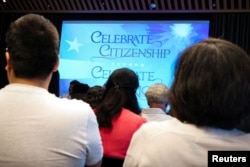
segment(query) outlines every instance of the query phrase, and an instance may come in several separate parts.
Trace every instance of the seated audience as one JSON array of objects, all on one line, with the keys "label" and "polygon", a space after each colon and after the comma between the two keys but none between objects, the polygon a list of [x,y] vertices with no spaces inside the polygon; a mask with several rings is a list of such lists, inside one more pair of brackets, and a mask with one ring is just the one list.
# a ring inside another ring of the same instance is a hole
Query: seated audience
[{"label": "seated audience", "polygon": [[88,84],[81,83],[77,83],[79,84],[76,84],[72,87],[71,92],[71,99],[73,99],[84,100],[88,90],[90,88]]},{"label": "seated audience", "polygon": [[[166,167],[170,166],[187,167],[201,166],[203,167],[208,165],[208,150],[229,150],[233,151],[242,150],[250,150],[250,131],[249,127],[250,117],[250,57],[239,47],[227,41],[219,39],[209,38],[186,49],[179,58],[176,65],[175,76],[174,80],[169,92],[169,96],[168,100],[171,107],[171,112],[177,119],[173,118],[167,121],[144,124],[134,135],[125,158],[124,167],[130,167],[134,166],[141,167]],[[234,166],[234,163],[229,163],[225,166]],[[221,163],[213,165],[219,167]]]},{"label": "seated audience", "polygon": [[145,94],[149,108],[146,108],[142,110],[141,116],[147,119],[147,121],[163,121],[169,119],[173,118],[165,112],[168,105],[168,101],[167,99],[168,93],[168,89],[164,84],[160,83],[156,83],[149,87]]},{"label": "seated audience", "polygon": [[90,104],[90,105],[93,109],[97,107],[101,102],[103,97],[104,90],[105,89],[101,86],[95,85],[97,86],[90,87],[87,92],[85,97],[84,101]]},{"label": "seated audience", "polygon": [[100,132],[104,150],[104,158],[107,157],[118,158],[123,160],[125,156],[131,139],[135,131],[140,128],[141,125],[146,122],[146,119],[140,116],[140,110],[136,96],[136,91],[139,86],[139,82],[138,77],[135,72],[127,68],[122,68],[114,71],[113,72],[108,79],[105,85],[104,97],[101,103],[97,107],[95,111],[96,112],[97,120],[99,124]]},{"label": "seated audience", "polygon": [[27,14],[13,22],[7,32],[5,41],[7,47],[5,55],[6,59],[6,64],[5,69],[10,83],[0,90],[0,125],[0,167],[82,167],[87,166],[96,167],[100,167],[103,154],[101,139],[95,114],[89,105],[79,100],[72,100],[59,98],[48,92],[49,85],[53,72],[57,71],[59,63],[58,51],[59,45],[59,36],[55,27],[51,22],[40,15],[34,14]]},{"label": "seated audience", "polygon": [[66,94],[64,94],[60,97],[65,98],[71,99],[72,91],[72,90],[74,86],[74,85],[79,84],[81,83],[77,80],[72,80],[70,83],[68,90],[68,93]]}]

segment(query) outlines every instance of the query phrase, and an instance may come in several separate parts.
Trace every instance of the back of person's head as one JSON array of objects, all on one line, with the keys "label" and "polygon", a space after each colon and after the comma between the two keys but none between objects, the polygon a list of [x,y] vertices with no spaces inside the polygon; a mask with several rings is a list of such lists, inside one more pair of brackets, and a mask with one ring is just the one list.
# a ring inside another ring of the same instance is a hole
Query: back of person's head
[{"label": "back of person's head", "polygon": [[181,120],[201,126],[208,126],[226,129],[231,129],[240,127],[242,130],[246,130],[244,124],[249,122],[250,108],[250,57],[239,47],[225,40],[209,38],[190,47],[184,51],[177,62],[174,81],[170,90],[169,103],[171,106],[171,110],[172,114]]},{"label": "back of person's head", "polygon": [[96,108],[101,102],[103,98],[104,88],[101,86],[95,85],[97,86],[90,87],[87,92],[84,100],[85,101],[90,104],[90,105],[92,108]]},{"label": "back of person's head", "polygon": [[96,112],[98,122],[100,127],[112,127],[111,121],[115,116],[119,115],[123,107],[124,108],[128,109],[131,111],[139,115],[141,111],[139,107],[136,95],[136,91],[139,86],[139,80],[137,75],[133,70],[126,68],[121,68],[112,72],[112,73],[109,77],[105,85],[104,97],[100,105],[97,107]]},{"label": "back of person's head", "polygon": [[74,85],[79,84],[81,83],[77,80],[72,80],[70,83],[68,91],[69,91],[69,94],[71,97],[73,89]]},{"label": "back of person's head", "polygon": [[55,26],[47,19],[40,15],[34,14],[27,14],[17,20],[11,24],[9,29],[6,34],[6,39],[7,51],[10,55],[10,59],[12,64],[15,77],[31,79],[37,78],[44,79],[50,74],[54,67],[58,62],[59,35]]},{"label": "back of person's head", "polygon": [[75,93],[87,93],[88,89],[90,88],[88,84],[80,83],[77,84],[76,83],[72,89],[72,92]]},{"label": "back of person's head", "polygon": [[70,83],[70,85],[80,84],[80,82],[76,80],[72,80]]},{"label": "back of person's head", "polygon": [[152,85],[151,85],[148,89],[145,94],[147,101],[149,105],[155,103],[160,104],[167,105],[168,101],[167,103],[168,99],[167,101],[168,95],[168,90],[167,86],[161,83],[156,83]]},{"label": "back of person's head", "polygon": [[87,92],[89,88],[90,88],[88,84],[81,83],[77,83],[72,87],[71,98],[74,99],[78,99],[82,100],[84,99]]}]

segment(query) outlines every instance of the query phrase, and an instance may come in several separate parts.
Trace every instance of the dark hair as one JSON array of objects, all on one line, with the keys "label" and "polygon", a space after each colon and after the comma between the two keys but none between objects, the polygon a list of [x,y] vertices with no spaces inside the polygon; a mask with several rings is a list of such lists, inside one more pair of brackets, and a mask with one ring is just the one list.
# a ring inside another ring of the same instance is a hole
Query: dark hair
[{"label": "dark hair", "polygon": [[88,84],[80,83],[76,84],[72,87],[72,93],[87,93],[88,89],[90,88]]},{"label": "dark hair", "polygon": [[69,95],[72,96],[73,91],[73,87],[77,84],[78,84],[82,83],[76,80],[72,80],[70,83],[68,90],[69,91]]},{"label": "dark hair", "polygon": [[209,38],[190,47],[184,51],[177,62],[174,80],[169,93],[169,102],[171,106],[171,110],[172,114],[182,121],[186,121],[199,126],[208,126],[226,129],[238,128],[242,130],[247,131],[245,123],[249,122],[250,114],[250,57],[239,47],[227,41],[213,38]]},{"label": "dark hair", "polygon": [[141,111],[139,107],[136,95],[136,91],[139,86],[139,82],[138,77],[135,72],[127,68],[122,68],[114,71],[113,72],[108,79],[105,86],[104,96],[103,100],[99,106],[97,107],[96,112],[97,120],[99,124],[99,127],[106,127],[111,128],[112,126],[112,119],[120,114],[120,113],[123,107],[139,115]]},{"label": "dark hair", "polygon": [[5,40],[7,46],[7,50],[10,54],[11,63],[13,64],[14,73],[16,77],[25,78],[37,78],[44,79],[50,74],[58,60],[59,36],[57,30],[53,24],[42,16],[35,14],[28,14],[21,17],[11,24],[9,30],[7,31]]},{"label": "dark hair", "polygon": [[72,85],[76,84],[80,84],[80,82],[76,80],[72,80],[70,83],[70,85],[74,84]]},{"label": "dark hair", "polygon": [[87,92],[84,100],[85,101],[88,103],[89,103],[92,108],[96,108],[101,102],[103,98],[104,90],[105,89],[101,86],[95,85],[97,86],[90,87]]},{"label": "dark hair", "polygon": [[71,95],[70,93],[72,99],[79,99],[84,100],[84,99],[89,88],[90,88],[88,84],[80,83],[76,84],[74,84],[74,87],[73,85],[71,92],[70,91]]}]

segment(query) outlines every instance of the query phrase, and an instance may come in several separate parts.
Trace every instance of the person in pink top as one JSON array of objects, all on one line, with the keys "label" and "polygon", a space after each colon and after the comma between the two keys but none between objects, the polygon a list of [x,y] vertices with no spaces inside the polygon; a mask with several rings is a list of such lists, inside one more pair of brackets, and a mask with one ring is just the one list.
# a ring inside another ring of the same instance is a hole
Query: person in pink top
[{"label": "person in pink top", "polygon": [[113,72],[108,79],[105,85],[105,89],[102,102],[98,106],[95,110],[99,127],[104,150],[104,156],[117,158],[124,159],[125,156],[132,137],[135,131],[140,128],[141,125],[147,121],[139,115],[141,111],[139,107],[136,95],[136,91],[139,85],[138,77],[135,72],[127,68],[121,68],[114,71]]}]

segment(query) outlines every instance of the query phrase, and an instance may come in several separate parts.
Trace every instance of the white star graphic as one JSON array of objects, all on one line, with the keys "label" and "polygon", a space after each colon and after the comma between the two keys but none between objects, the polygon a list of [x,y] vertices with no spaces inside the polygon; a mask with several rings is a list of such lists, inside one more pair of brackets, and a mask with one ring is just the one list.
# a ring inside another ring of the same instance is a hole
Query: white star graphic
[{"label": "white star graphic", "polygon": [[84,44],[79,43],[76,37],[75,37],[73,41],[70,41],[66,40],[66,41],[70,46],[68,50],[68,51],[73,50],[77,51],[78,53],[79,51],[79,47],[83,45]]}]

